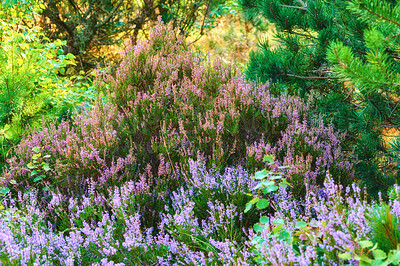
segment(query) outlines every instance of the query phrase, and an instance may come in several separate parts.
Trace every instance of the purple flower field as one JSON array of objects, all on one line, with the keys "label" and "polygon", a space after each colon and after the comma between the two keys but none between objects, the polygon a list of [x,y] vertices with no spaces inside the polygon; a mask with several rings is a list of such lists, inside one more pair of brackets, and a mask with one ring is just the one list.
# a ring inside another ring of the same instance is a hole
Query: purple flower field
[{"label": "purple flower field", "polygon": [[68,121],[47,123],[41,130],[25,136],[15,149],[2,173],[1,186],[4,193],[0,214],[0,260],[3,265],[395,265],[400,264],[400,187],[394,186],[378,199],[372,199],[358,183],[353,168],[356,161],[342,146],[344,133],[335,131],[333,126],[320,118],[311,115],[315,100],[283,95],[277,96],[269,92],[269,84],[250,83],[235,67],[197,56],[173,30],[159,22],[148,39],[134,45],[127,43],[122,55],[123,60],[115,73],[108,69],[98,70],[96,80],[99,97],[91,106],[83,108]]}]

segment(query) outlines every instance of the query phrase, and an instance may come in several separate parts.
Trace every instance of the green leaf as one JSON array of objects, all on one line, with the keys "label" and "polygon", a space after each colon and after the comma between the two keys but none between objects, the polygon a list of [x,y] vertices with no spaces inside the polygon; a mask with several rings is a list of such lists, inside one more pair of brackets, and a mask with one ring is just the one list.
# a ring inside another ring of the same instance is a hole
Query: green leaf
[{"label": "green leaf", "polygon": [[266,187],[263,189],[263,193],[266,194],[273,192],[277,190],[278,190],[278,186],[274,185]]},{"label": "green leaf", "polygon": [[260,209],[264,209],[268,207],[269,205],[269,200],[263,199],[262,199],[258,201],[256,205],[257,208]]},{"label": "green leaf", "polygon": [[359,241],[358,244],[359,244],[361,248],[368,248],[373,246],[373,242],[368,240],[364,240],[366,241]]},{"label": "green leaf", "polygon": [[281,175],[276,174],[272,176],[268,179],[273,180],[282,179],[282,175]]},{"label": "green leaf", "polygon": [[37,147],[32,148],[32,151],[36,153],[39,153],[40,151],[40,147],[36,146]]},{"label": "green leaf", "polygon": [[263,224],[268,224],[269,222],[269,217],[263,216],[260,218],[260,223]]},{"label": "green leaf", "polygon": [[268,176],[269,172],[264,169],[264,170],[257,172],[255,174],[254,178],[257,179],[263,179]]},{"label": "green leaf", "polygon": [[50,168],[49,164],[45,163],[44,165],[43,163],[43,170],[47,172],[48,170],[49,172]]},{"label": "green leaf", "polygon": [[307,223],[303,221],[298,221],[296,224],[296,228],[305,228],[303,227],[307,226]]},{"label": "green leaf", "polygon": [[263,158],[263,162],[267,162],[269,165],[273,164],[275,160],[275,156],[273,155],[265,155]]},{"label": "green leaf", "polygon": [[11,133],[8,133],[6,132],[2,135],[7,139],[11,139],[12,137]]},{"label": "green leaf", "polygon": [[38,172],[35,170],[33,170],[30,175],[33,176],[37,174]]},{"label": "green leaf", "polygon": [[273,222],[273,224],[278,225],[279,224],[283,224],[284,222],[284,220],[279,218],[275,219]]},{"label": "green leaf", "polygon": [[342,253],[338,255],[338,257],[344,260],[350,260],[352,257],[350,253]]},{"label": "green leaf", "polygon": [[1,189],[0,190],[0,194],[4,195],[10,192],[10,189],[6,187]]},{"label": "green leaf", "polygon": [[253,225],[253,227],[254,231],[259,233],[263,231],[264,230],[264,226],[259,224],[260,223],[257,223]]},{"label": "green leaf", "polygon": [[32,163],[28,163],[27,166],[29,169],[35,169],[36,167],[37,166]]},{"label": "green leaf", "polygon": [[33,180],[33,182],[37,182],[41,180],[46,177],[45,175],[41,175],[37,177]]},{"label": "green leaf", "polygon": [[258,202],[259,201],[259,197],[255,197],[257,198],[254,198],[251,200],[250,201],[251,204],[254,204]]},{"label": "green leaf", "polygon": [[374,258],[377,260],[383,260],[387,258],[387,256],[385,252],[379,249],[375,249],[377,250],[373,250],[372,253],[374,254]]},{"label": "green leaf", "polygon": [[32,159],[36,160],[37,159],[41,157],[41,153],[36,153],[38,154],[34,154],[32,157]]},{"label": "green leaf", "polygon": [[371,259],[367,257],[368,256],[364,254],[364,256],[363,254],[360,258],[360,262],[363,262],[370,263],[373,261]]},{"label": "green leaf", "polygon": [[252,207],[252,203],[248,202],[246,205],[244,212],[245,213],[247,213]]},{"label": "green leaf", "polygon": [[267,180],[265,180],[261,182],[254,187],[253,190],[257,190],[261,188],[262,187],[267,187],[275,184],[275,182],[273,181]]}]

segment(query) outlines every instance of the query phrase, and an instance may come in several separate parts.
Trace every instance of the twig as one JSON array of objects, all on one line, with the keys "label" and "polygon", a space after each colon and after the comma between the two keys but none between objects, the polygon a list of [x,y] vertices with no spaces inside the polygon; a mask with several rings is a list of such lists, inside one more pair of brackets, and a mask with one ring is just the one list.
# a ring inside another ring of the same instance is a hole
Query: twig
[{"label": "twig", "polygon": [[279,6],[290,8],[302,10],[306,11],[309,10],[305,7],[294,6],[286,5],[281,5]]},{"label": "twig", "polygon": [[313,80],[324,80],[335,79],[339,79],[339,77],[326,77],[310,76],[300,76],[292,74],[287,74],[287,76],[296,78],[301,79],[308,80],[306,79]]},{"label": "twig", "polygon": [[100,23],[96,25],[95,26],[96,29],[100,28],[106,24],[109,23],[115,12],[117,11],[124,1],[125,0],[120,0],[110,13],[106,19]]}]

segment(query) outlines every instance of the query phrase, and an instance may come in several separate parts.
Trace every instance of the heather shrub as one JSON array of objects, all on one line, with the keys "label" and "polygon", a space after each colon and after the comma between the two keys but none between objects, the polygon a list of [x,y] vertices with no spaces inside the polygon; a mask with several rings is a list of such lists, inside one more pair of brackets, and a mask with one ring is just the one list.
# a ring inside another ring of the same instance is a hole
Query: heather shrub
[{"label": "heather shrub", "polygon": [[[25,190],[37,185],[34,181],[34,177],[38,170],[46,170],[45,175],[41,181],[40,187],[54,188],[64,192],[68,190],[72,193],[80,193],[91,184],[98,186],[103,186],[111,182],[118,183],[131,178],[136,165],[134,156],[125,143],[120,140],[119,132],[123,131],[125,126],[122,116],[118,114],[116,108],[109,105],[97,105],[91,110],[87,110],[75,116],[72,123],[65,121],[56,126],[53,122],[42,130],[23,139],[14,152],[18,155],[8,160],[8,168],[3,171],[2,184],[11,184],[15,187]],[[42,167],[34,167],[35,158],[39,165],[47,164],[47,170]]]},{"label": "heather shrub", "polygon": [[[25,138],[15,151],[17,156],[12,157],[3,179],[4,186],[9,182],[32,186],[37,177],[34,171],[43,170],[40,165],[34,169],[28,167],[34,156],[47,155],[43,159],[50,167],[40,180],[41,187],[55,185],[61,189],[72,189],[75,193],[82,190],[92,178],[101,187],[108,182],[139,179],[137,173],[146,173],[152,181],[152,185],[159,191],[177,188],[180,174],[186,175],[189,170],[189,161],[202,157],[208,166],[223,170],[225,166],[238,165],[254,170],[263,167],[260,154],[274,154],[278,162],[289,166],[288,179],[296,189],[296,196],[305,196],[306,187],[312,188],[322,184],[325,173],[329,170],[334,179],[346,185],[352,178],[351,163],[341,150],[340,142],[344,137],[319,120],[308,116],[313,100],[308,102],[292,96],[273,97],[268,90],[268,85],[246,83],[236,67],[224,65],[219,61],[212,63],[193,55],[182,39],[164,25],[159,24],[152,33],[149,40],[130,45],[123,54],[124,59],[114,76],[99,71],[97,83],[109,104],[100,103],[92,110],[83,112],[75,116],[72,123],[63,122],[58,126],[52,125],[42,131]],[[33,147],[40,147],[40,155],[33,153]]]},{"label": "heather shrub", "polygon": [[134,45],[127,43],[127,49],[122,53],[123,61],[114,75],[98,72],[98,85],[101,91],[118,109],[124,116],[129,127],[126,138],[133,140],[133,149],[137,160],[145,165],[149,163],[154,171],[158,170],[161,159],[167,161],[172,168],[178,167],[183,172],[188,172],[188,162],[199,155],[205,158],[208,167],[214,166],[221,168],[230,165],[240,164],[250,169],[262,168],[261,154],[270,153],[275,154],[279,162],[290,166],[290,180],[294,186],[298,187],[299,195],[304,195],[306,185],[311,187],[322,184],[326,171],[330,170],[333,177],[345,184],[352,178],[351,164],[339,145],[344,136],[338,133],[318,119],[308,116],[312,105],[312,98],[307,102],[299,98],[285,95],[275,97],[269,93],[267,84],[246,83],[238,70],[233,66],[224,65],[218,60],[212,62],[200,58],[193,54],[182,38],[176,36],[173,30],[159,23],[151,34],[149,40],[141,41]]}]

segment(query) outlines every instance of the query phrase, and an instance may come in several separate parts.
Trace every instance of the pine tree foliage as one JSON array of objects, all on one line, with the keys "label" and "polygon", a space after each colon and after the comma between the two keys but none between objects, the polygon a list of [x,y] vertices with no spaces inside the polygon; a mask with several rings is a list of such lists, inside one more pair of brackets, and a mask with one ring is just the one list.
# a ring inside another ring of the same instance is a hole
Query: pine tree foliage
[{"label": "pine tree foliage", "polygon": [[328,5],[324,0],[308,1],[264,0],[251,1],[242,0],[242,4],[249,19],[262,16],[274,23],[277,31],[276,38],[280,44],[276,49],[270,49],[268,41],[260,43],[260,49],[250,54],[250,60],[246,74],[250,79],[258,79],[263,82],[269,81],[280,82],[291,85],[290,90],[299,91],[303,94],[314,89],[324,92],[333,84],[329,82],[332,78],[326,64],[326,49],[332,39],[337,39],[345,42],[357,51],[364,51],[364,44],[358,40],[366,26],[364,22],[349,14],[346,9],[346,1],[330,1]]},{"label": "pine tree foliage", "polygon": [[[400,149],[395,143],[390,147],[385,138],[389,135],[397,135],[400,124],[399,98],[400,88],[400,3],[386,1],[364,0],[352,0],[347,8],[353,15],[358,17],[369,26],[364,30],[363,39],[366,49],[363,54],[357,54],[354,49],[339,41],[332,41],[327,52],[327,57],[332,65],[332,69],[335,76],[346,82],[351,91],[348,95],[349,104],[353,105],[352,111],[357,116],[350,129],[359,139],[355,145],[358,158],[363,160],[357,165],[366,185],[377,191],[377,183],[386,187],[397,180],[399,176],[398,165],[395,169],[393,163],[397,161]],[[367,169],[375,169],[372,173],[368,175]],[[382,181],[376,182],[376,178]]]},{"label": "pine tree foliage", "polygon": [[354,155],[358,180],[373,194],[388,188],[399,179],[400,153],[400,141],[396,141],[390,146],[387,140],[387,135],[397,134],[400,123],[399,96],[400,86],[400,4],[396,1],[360,0],[344,1],[260,0],[254,1],[242,0],[242,5],[248,18],[263,17],[274,23],[277,30],[275,37],[281,45],[272,50],[267,42],[261,43],[259,49],[251,53],[246,74],[248,78],[264,82],[271,81],[276,84],[277,93],[284,91],[306,97],[311,93],[315,96],[317,107],[316,116],[323,116],[327,122],[331,122],[340,130],[347,132],[347,140],[344,144],[345,148]]}]

